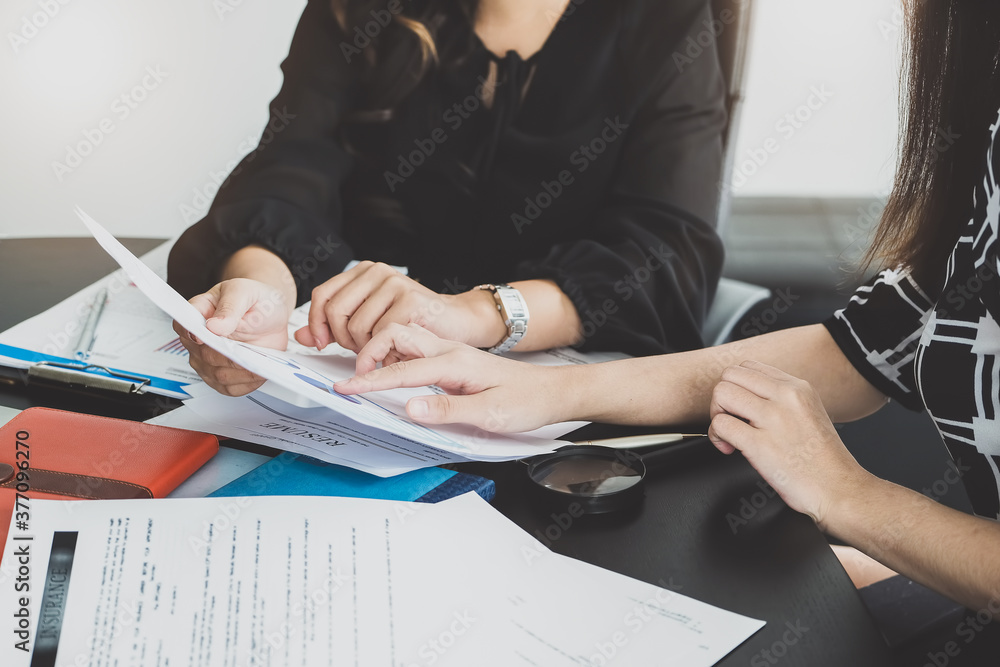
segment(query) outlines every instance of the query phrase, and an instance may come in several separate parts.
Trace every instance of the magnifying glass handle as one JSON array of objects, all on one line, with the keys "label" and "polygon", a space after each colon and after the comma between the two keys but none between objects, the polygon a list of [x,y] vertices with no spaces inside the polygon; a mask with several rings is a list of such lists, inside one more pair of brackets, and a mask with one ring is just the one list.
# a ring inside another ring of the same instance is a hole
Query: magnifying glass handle
[{"label": "magnifying glass handle", "polygon": [[639,449],[675,443],[690,438],[708,437],[705,434],[666,433],[623,437],[577,442],[573,444],[584,446],[601,446],[616,449]]},{"label": "magnifying glass handle", "polygon": [[669,460],[684,452],[700,448],[711,443],[707,436],[703,436],[677,444],[673,444],[651,452],[646,453],[640,456],[648,472],[655,470],[661,465]]}]

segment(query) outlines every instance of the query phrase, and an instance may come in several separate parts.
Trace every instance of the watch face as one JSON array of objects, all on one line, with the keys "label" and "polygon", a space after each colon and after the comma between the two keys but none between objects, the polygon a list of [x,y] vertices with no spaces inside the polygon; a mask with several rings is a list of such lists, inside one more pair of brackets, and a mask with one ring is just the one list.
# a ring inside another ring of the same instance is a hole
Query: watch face
[{"label": "watch face", "polygon": [[519,291],[512,288],[500,289],[497,293],[506,312],[505,315],[507,319],[527,319],[528,315],[526,305]]},{"label": "watch face", "polygon": [[528,321],[528,309],[523,297],[518,290],[507,285],[502,284],[494,286],[490,285],[493,290],[501,316],[507,328],[507,336],[500,344],[488,350],[493,353],[503,353],[509,351],[522,339],[526,332]]}]

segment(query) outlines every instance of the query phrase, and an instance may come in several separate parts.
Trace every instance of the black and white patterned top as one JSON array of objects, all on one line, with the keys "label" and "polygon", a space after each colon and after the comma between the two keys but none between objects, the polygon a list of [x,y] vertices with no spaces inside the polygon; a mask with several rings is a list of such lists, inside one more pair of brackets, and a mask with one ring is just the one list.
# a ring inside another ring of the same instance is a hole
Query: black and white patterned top
[{"label": "black and white patterned top", "polygon": [[974,212],[948,261],[941,295],[933,299],[905,271],[885,271],[855,292],[848,305],[825,323],[838,345],[858,371],[879,390],[910,409],[929,411],[954,461],[969,468],[963,479],[974,511],[981,516],[1000,520],[1000,324],[1000,286],[998,261],[1000,214],[1000,117],[990,129],[992,135],[983,182],[976,187]]}]

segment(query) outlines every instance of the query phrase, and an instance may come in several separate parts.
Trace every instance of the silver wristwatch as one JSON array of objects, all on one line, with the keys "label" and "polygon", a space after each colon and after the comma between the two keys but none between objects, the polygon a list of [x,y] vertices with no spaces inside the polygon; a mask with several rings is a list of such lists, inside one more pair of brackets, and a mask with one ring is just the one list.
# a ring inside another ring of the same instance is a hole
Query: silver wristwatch
[{"label": "silver wristwatch", "polygon": [[494,354],[505,353],[513,349],[526,333],[529,319],[528,307],[521,293],[516,289],[504,284],[484,284],[475,288],[492,292],[498,310],[507,329],[507,336],[498,344],[487,351]]}]

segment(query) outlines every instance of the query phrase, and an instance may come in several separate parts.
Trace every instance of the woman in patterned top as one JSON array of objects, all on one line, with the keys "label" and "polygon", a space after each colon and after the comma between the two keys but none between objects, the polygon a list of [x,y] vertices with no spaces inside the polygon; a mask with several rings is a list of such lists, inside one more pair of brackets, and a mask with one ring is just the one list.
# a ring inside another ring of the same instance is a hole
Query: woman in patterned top
[{"label": "woman in patterned top", "polygon": [[[820,528],[901,573],[972,608],[1000,612],[1000,385],[1000,289],[998,260],[1000,217],[1000,71],[1000,3],[962,0],[925,0],[908,4],[909,69],[904,138],[895,186],[868,259],[889,268],[853,296],[848,306],[824,324],[781,331],[711,349],[581,367],[542,368],[494,357],[463,345],[441,340],[416,326],[390,328],[374,338],[358,356],[358,376],[336,387],[344,394],[437,383],[453,395],[412,398],[407,407],[411,418],[429,424],[464,422],[495,430],[520,431],[567,419],[645,425],[687,423],[711,416],[710,438],[723,453],[741,452],[791,507],[812,517]],[[963,479],[978,518],[947,508],[918,493],[877,478],[863,469],[844,447],[831,421],[853,421],[877,411],[890,399],[931,413],[952,456],[967,469]],[[935,143],[942,130],[961,137],[949,150]],[[400,363],[375,371],[377,362]],[[497,424],[497,410],[510,418]]]}]

